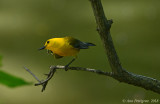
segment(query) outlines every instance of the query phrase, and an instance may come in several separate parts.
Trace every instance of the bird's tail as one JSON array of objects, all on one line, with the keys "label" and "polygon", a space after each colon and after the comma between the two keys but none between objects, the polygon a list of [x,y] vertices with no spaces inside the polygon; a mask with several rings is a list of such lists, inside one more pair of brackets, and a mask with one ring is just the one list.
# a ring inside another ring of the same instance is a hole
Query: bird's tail
[{"label": "bird's tail", "polygon": [[91,46],[95,46],[95,44],[86,42],[80,42],[78,46],[79,49],[88,49],[90,45]]}]

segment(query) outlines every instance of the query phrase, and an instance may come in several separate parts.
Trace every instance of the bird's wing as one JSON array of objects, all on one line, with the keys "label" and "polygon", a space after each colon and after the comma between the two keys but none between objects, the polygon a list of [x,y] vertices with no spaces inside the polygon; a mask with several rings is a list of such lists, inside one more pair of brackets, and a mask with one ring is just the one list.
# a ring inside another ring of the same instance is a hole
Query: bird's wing
[{"label": "bird's wing", "polygon": [[78,40],[76,44],[74,44],[74,48],[83,49],[88,49],[89,48],[87,44],[88,43],[83,42]]},{"label": "bird's wing", "polygon": [[81,41],[72,37],[64,37],[67,39],[65,40],[69,42],[66,43],[70,43],[68,44],[74,47],[74,48],[81,49],[88,49],[88,47],[87,43]]}]

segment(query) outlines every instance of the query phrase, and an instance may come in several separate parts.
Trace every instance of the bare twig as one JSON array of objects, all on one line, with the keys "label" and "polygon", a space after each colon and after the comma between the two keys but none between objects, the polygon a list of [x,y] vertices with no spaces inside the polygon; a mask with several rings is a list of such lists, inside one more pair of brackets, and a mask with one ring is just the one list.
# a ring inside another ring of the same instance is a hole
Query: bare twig
[{"label": "bare twig", "polygon": [[[41,91],[43,92],[45,90],[46,86],[48,83],[48,82],[53,76],[57,69],[65,69],[65,66],[59,65],[53,66],[53,64],[50,68],[50,72],[48,74],[44,74],[48,76],[47,77],[44,81],[40,81],[37,76],[34,75],[28,68],[24,67],[26,71],[27,71],[39,82],[34,85],[36,86],[42,85],[42,90]],[[100,70],[92,69],[88,68],[76,67],[68,67],[68,69],[73,70],[85,71],[92,72],[98,74],[112,77],[114,75],[110,72],[104,72]]]},{"label": "bare twig", "polygon": [[24,65],[24,69],[30,73],[38,82],[41,82],[30,70],[26,67]]},{"label": "bare twig", "polygon": [[[78,67],[68,67],[68,69],[73,70],[81,71],[85,71],[92,72],[97,74],[109,76],[113,76],[112,72],[104,72],[100,70],[88,68]],[[59,65],[55,66],[52,66],[49,68],[56,67],[56,69],[65,69],[65,66]]]},{"label": "bare twig", "polygon": [[42,85],[50,80],[53,76],[56,71],[56,67],[52,67],[51,69],[50,67],[50,72],[48,74],[44,74],[47,75],[47,79],[38,83],[35,84],[35,86]]},{"label": "bare twig", "polygon": [[50,71],[47,75],[47,79],[43,81],[44,80],[40,81],[37,76],[30,71],[27,67],[24,67],[24,69],[30,73],[39,83],[36,83],[35,86],[42,85],[42,90],[41,91],[43,92],[45,90],[46,86],[48,83],[48,82],[53,76],[56,70],[56,68],[54,67],[50,68]]}]

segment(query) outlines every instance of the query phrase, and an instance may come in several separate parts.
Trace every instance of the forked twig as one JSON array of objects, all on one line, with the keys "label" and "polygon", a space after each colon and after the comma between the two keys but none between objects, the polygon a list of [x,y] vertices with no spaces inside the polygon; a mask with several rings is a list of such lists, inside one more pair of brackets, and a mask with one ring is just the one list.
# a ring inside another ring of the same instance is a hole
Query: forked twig
[{"label": "forked twig", "polygon": [[53,76],[56,71],[56,67],[50,67],[50,72],[48,74],[44,74],[47,75],[47,79],[43,81],[44,80],[41,81],[37,78],[39,77],[35,77],[37,76],[35,75],[26,67],[24,67],[26,71],[27,71],[40,83],[36,83],[35,86],[42,85],[42,90],[41,91],[43,92],[45,90],[46,86],[48,83],[48,82]]}]

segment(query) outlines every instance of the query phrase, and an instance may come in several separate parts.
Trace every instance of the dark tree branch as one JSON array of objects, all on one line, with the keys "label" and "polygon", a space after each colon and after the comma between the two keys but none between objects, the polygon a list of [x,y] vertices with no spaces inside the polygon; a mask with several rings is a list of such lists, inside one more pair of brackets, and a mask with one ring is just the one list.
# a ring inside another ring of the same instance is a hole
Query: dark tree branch
[{"label": "dark tree branch", "polygon": [[113,72],[116,74],[120,71],[122,71],[122,67],[121,65],[115,49],[113,43],[112,38],[110,34],[111,23],[112,25],[113,21],[111,20],[107,20],[107,19],[104,13],[102,5],[100,0],[90,0],[92,5],[93,10],[95,17],[99,34],[104,45],[105,50],[107,54],[108,58],[112,71]]},{"label": "dark tree branch", "polygon": [[130,84],[144,88],[147,90],[150,90],[160,94],[160,81],[157,80],[149,77],[147,77],[140,75],[135,74],[127,71],[123,68],[122,67],[119,60],[118,56],[114,47],[110,32],[111,24],[112,24],[112,20],[108,20],[105,15],[103,9],[101,2],[101,0],[90,0],[94,14],[96,21],[98,29],[97,29],[98,31],[105,48],[112,71],[114,75],[113,78],[114,78],[119,81],[122,82]]},{"label": "dark tree branch", "polygon": [[[84,71],[95,73],[101,75],[103,75],[111,77],[120,81],[120,82],[124,82],[130,84],[132,84],[136,86],[141,86],[142,83],[146,84],[145,85],[145,89],[149,89],[150,91],[150,87],[154,87],[155,88],[155,93],[156,92],[158,92],[158,90],[156,90],[158,88],[160,88],[160,85],[157,85],[157,83],[159,83],[157,80],[152,78],[143,76],[141,75],[137,75],[126,71],[123,75],[122,73],[122,77],[120,73],[120,75],[116,75],[111,72],[105,72],[100,70],[88,68],[76,67],[68,67],[69,70]],[[47,77],[46,80],[43,81],[42,79],[42,81],[38,79],[38,77],[31,72],[28,68],[24,67],[26,71],[27,71],[39,82],[34,85],[37,86],[42,85],[42,89],[41,91],[43,92],[45,90],[46,86],[48,83],[48,82],[53,76],[57,69],[61,69],[65,70],[65,66],[58,65],[56,66],[52,66],[50,67],[50,71],[48,74],[44,74],[48,76]],[[153,85],[153,83],[156,84],[154,85],[158,87],[155,87]],[[127,79],[126,76],[129,76]],[[138,82],[136,84],[135,81],[136,81]],[[125,76],[125,77],[123,76],[124,74]],[[136,80],[140,80],[138,81]],[[147,81],[144,81],[145,80]]]}]

